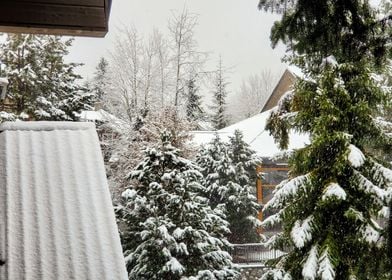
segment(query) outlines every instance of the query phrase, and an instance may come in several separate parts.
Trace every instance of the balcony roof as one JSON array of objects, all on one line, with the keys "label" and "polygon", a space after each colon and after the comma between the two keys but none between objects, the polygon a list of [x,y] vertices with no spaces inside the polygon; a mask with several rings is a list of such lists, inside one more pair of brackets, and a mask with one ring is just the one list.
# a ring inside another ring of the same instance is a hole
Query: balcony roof
[{"label": "balcony roof", "polygon": [[104,37],[108,31],[108,23],[111,5],[112,0],[4,0],[0,2],[0,9],[1,13],[0,20],[0,32],[23,33],[32,33],[58,35],[83,36],[96,37]]}]

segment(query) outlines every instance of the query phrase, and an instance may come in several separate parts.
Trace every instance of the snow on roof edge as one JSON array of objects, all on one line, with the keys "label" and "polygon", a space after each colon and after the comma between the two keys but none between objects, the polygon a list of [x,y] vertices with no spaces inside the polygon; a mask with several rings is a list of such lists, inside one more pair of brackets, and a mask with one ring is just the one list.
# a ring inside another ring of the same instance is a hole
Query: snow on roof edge
[{"label": "snow on roof edge", "polygon": [[14,122],[5,122],[0,125],[0,131],[17,131],[15,130],[24,131],[43,131],[64,130],[82,130],[95,129],[95,124],[90,122],[74,122],[52,121],[16,121]]},{"label": "snow on roof edge", "polygon": [[[240,126],[242,126],[241,125],[253,120],[258,120],[256,119],[260,118],[260,115],[265,114],[266,118],[268,119],[270,116],[275,107],[274,108],[267,110],[261,113],[259,113],[253,116],[240,121],[219,130],[217,131],[220,133],[229,133],[233,134],[235,130],[242,130],[240,129],[236,128]],[[262,130],[259,132],[261,133],[265,131],[265,127],[261,127]],[[267,115],[268,113],[268,117]]]},{"label": "snow on roof edge", "polygon": [[302,79],[304,79],[305,76],[301,69],[298,66],[294,65],[289,65],[287,68],[288,71],[296,77]]}]

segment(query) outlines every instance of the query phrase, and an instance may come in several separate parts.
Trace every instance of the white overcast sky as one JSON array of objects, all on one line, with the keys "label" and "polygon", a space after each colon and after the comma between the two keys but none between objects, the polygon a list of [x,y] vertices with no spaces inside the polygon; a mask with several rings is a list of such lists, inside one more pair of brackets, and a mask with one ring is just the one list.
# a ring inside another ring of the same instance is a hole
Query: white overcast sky
[{"label": "white overcast sky", "polygon": [[167,22],[173,10],[182,10],[185,5],[191,13],[199,14],[199,24],[196,30],[196,37],[200,50],[210,52],[210,69],[215,66],[218,58],[221,53],[224,64],[231,69],[230,79],[231,83],[231,91],[235,91],[239,86],[242,79],[252,74],[260,73],[263,69],[270,69],[274,74],[279,75],[283,72],[284,66],[280,61],[284,51],[283,45],[272,51],[270,44],[269,36],[272,23],[280,17],[262,12],[257,9],[258,0],[113,0],[109,32],[105,38],[76,38],[69,57],[70,61],[81,62],[85,64],[79,71],[84,77],[92,77],[100,56],[108,57],[114,41],[118,34],[117,29],[123,25],[134,25],[141,35],[147,37],[154,27],[166,32]]}]

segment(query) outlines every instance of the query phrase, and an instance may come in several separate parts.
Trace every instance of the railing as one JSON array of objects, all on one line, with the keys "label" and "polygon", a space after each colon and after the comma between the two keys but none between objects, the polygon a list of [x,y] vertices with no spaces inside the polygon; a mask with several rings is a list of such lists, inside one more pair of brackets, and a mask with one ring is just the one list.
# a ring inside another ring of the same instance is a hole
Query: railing
[{"label": "railing", "polygon": [[263,264],[270,259],[274,259],[281,256],[285,254],[284,252],[278,250],[270,249],[266,248],[263,244],[257,243],[253,243],[249,244],[234,244],[232,254],[233,262],[239,264]]}]

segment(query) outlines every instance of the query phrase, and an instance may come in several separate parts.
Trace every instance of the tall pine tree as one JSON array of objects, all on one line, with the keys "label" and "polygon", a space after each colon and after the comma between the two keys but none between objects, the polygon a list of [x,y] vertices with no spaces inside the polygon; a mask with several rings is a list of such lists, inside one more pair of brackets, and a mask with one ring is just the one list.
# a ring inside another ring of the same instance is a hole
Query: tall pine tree
[{"label": "tall pine tree", "polygon": [[187,82],[187,97],[186,110],[186,114],[188,121],[195,124],[197,129],[197,122],[203,119],[204,111],[202,107],[202,104],[201,97],[198,93],[199,88],[198,87],[196,83],[196,78],[193,74]]},{"label": "tall pine tree", "polygon": [[202,176],[197,167],[191,162],[180,157],[179,151],[170,144],[170,134],[165,131],[162,135],[162,143],[159,147],[146,149],[144,159],[131,174],[131,178],[135,180],[135,186],[124,192],[125,204],[119,209],[120,219],[123,225],[121,232],[127,265],[129,273],[129,279],[221,279],[235,279],[237,273],[233,268],[230,256],[227,251],[229,245],[223,235],[229,230],[223,215],[212,210],[207,204],[207,200],[199,195],[203,188],[201,184]]},{"label": "tall pine tree", "polygon": [[[385,230],[375,218],[386,216],[391,197],[392,170],[388,169],[368,148],[390,147],[392,140],[383,130],[378,120],[371,115],[385,101],[390,89],[382,84],[388,37],[385,33],[385,19],[378,20],[368,1],[359,0],[313,1],[297,0],[283,15],[281,20],[273,26],[271,37],[274,46],[280,41],[288,44],[291,55],[285,59],[302,67],[305,77],[297,82],[293,93],[284,95],[279,106],[272,114],[267,127],[283,148],[288,146],[288,130],[293,129],[308,133],[311,138],[311,144],[294,152],[290,162],[290,178],[278,185],[271,200],[265,205],[265,209],[278,211],[263,222],[265,227],[276,224],[282,224],[283,232],[269,240],[268,245],[284,250],[288,253],[274,262],[275,269],[264,275],[263,279],[320,279],[324,280],[341,279],[390,279],[388,275],[382,275],[381,267],[375,268],[382,253]],[[272,1],[262,0],[259,7],[267,7]]]},{"label": "tall pine tree", "polygon": [[93,90],[95,91],[96,97],[98,101],[104,101],[104,96],[107,90],[108,82],[109,84],[108,69],[109,64],[108,61],[103,57],[102,56],[96,68],[96,70],[93,81]]},{"label": "tall pine tree", "polygon": [[213,127],[217,130],[221,129],[227,126],[228,124],[227,114],[226,110],[227,84],[225,77],[225,71],[222,62],[222,58],[219,59],[218,67],[215,74],[214,86],[213,95],[214,95],[213,102],[212,110],[213,110],[212,120]]},{"label": "tall pine tree", "polygon": [[256,170],[257,166],[261,164],[261,160],[243,139],[243,135],[240,130],[236,130],[230,140],[228,144],[229,155],[236,172],[236,181],[241,186],[241,190],[237,197],[236,205],[228,214],[228,220],[230,224],[231,235],[228,240],[234,243],[251,243],[258,242],[260,238],[257,230],[260,225],[257,215],[260,209],[260,207],[256,200],[256,186],[255,188],[257,177]]},{"label": "tall pine tree", "polygon": [[74,72],[76,67],[80,65],[76,63],[65,63],[64,58],[68,53],[68,49],[72,43],[72,39],[64,40],[59,37],[53,36],[33,35],[11,34],[6,37],[5,42],[1,44],[0,59],[5,66],[4,72],[9,80],[8,95],[9,101],[13,106],[12,113],[14,118],[37,120],[77,120],[79,111],[86,109],[90,109],[93,103],[94,95],[86,91],[86,89],[77,83],[82,78]]}]

